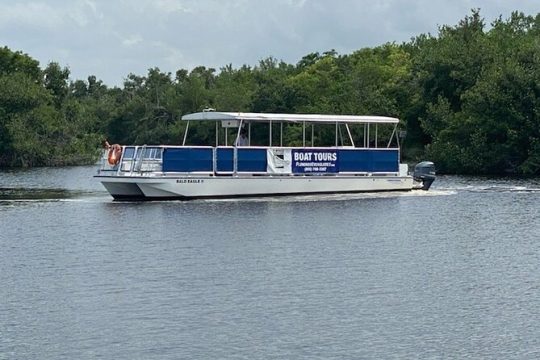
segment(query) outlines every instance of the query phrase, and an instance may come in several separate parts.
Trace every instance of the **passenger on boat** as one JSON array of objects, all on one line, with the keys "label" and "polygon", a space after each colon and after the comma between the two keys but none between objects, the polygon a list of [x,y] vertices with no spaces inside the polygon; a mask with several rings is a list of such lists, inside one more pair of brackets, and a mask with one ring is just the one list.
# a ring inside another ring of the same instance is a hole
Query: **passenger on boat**
[{"label": "passenger on boat", "polygon": [[248,143],[247,132],[245,128],[243,128],[240,130],[240,134],[236,141],[236,146],[248,146]]}]

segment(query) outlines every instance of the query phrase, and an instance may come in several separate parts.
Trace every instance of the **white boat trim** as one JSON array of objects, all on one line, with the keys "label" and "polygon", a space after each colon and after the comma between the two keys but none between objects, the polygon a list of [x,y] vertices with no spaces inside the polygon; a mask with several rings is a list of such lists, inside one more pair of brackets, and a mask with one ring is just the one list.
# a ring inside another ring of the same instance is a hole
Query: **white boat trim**
[{"label": "white boat trim", "polygon": [[379,116],[365,116],[343,115],[298,114],[265,113],[221,112],[205,111],[182,116],[182,120],[187,121],[239,121],[262,122],[285,122],[300,123],[304,122],[315,123],[350,123],[365,124],[378,123],[395,124],[399,123],[399,119],[391,117]]},{"label": "white boat trim", "polygon": [[413,179],[409,176],[394,177],[390,176],[297,176],[292,177],[284,176],[262,177],[253,176],[213,177],[199,177],[193,176],[157,178],[134,176],[129,178],[121,177],[101,177],[100,180],[109,191],[116,191],[116,199],[139,199],[143,195],[145,200],[174,199],[218,198],[225,197],[248,197],[294,195],[338,193],[350,193],[396,191],[409,191],[413,189]]}]

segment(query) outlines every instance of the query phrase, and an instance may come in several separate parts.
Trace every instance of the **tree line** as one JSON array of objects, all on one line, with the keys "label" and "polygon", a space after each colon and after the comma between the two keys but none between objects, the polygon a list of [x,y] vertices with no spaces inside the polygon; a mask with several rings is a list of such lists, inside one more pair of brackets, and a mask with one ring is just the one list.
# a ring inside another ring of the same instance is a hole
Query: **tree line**
[{"label": "tree line", "polygon": [[[222,111],[380,115],[398,117],[406,134],[403,145],[404,159],[410,161],[428,159],[435,162],[439,172],[469,174],[540,174],[540,14],[533,16],[515,12],[507,19],[500,17],[487,26],[478,9],[474,10],[456,25],[439,27],[437,35],[422,34],[403,44],[390,43],[341,55],[333,50],[305,55],[297,64],[289,64],[271,57],[262,60],[255,66],[234,67],[227,65],[218,70],[201,66],[190,70],[180,69],[173,74],[152,67],[145,76],[129,74],[121,87],[109,87],[94,76],[70,82],[70,70],[52,61],[42,70],[38,62],[22,52],[0,47],[0,166],[28,167],[85,164],[94,162],[105,138],[111,143],[134,144],[178,144],[181,140],[185,124],[179,120],[182,115],[210,107]],[[215,135],[203,126],[192,129],[195,142],[211,141]]]}]

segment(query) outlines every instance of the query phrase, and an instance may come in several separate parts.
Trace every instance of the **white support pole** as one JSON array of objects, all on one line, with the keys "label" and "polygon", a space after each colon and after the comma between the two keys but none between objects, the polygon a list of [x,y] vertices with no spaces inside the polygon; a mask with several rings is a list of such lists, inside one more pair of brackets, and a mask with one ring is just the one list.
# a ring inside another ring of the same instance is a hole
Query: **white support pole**
[{"label": "white support pole", "polygon": [[305,137],[306,133],[305,135],[305,129],[306,131],[305,126],[305,121],[303,121],[303,146],[304,148],[306,144],[305,143],[305,139],[306,141]]},{"label": "white support pole", "polygon": [[397,128],[397,124],[396,124],[390,137],[387,147],[388,148],[390,147],[392,139],[394,136],[396,132]]},{"label": "white support pole", "polygon": [[347,123],[345,123],[345,126],[349,136],[349,138],[353,147],[355,147],[354,141],[349,127]]},{"label": "white support pole", "polygon": [[189,125],[189,121],[188,119],[186,126],[184,134],[183,143],[182,141],[182,146],[185,146],[185,141],[186,143],[187,136]]},{"label": "white support pole", "polygon": [[272,120],[270,120],[269,125],[269,145],[271,148],[272,144]]},{"label": "white support pole", "polygon": [[368,147],[366,145],[366,124],[363,124],[363,146],[364,148]]},{"label": "white support pole", "polygon": [[370,125],[368,122],[367,127],[367,147],[370,148]]},{"label": "white support pole", "polygon": [[242,130],[243,120],[240,120],[240,121],[237,132],[235,140],[233,144],[233,146],[235,146],[236,148],[238,140],[240,136],[241,128]]},{"label": "white support pole", "polygon": [[216,130],[215,128],[216,132],[215,138],[216,142],[216,147],[220,146],[219,145],[219,128],[217,120],[215,123]]},{"label": "white support pole", "polygon": [[344,142],[343,138],[342,127],[340,126],[338,126],[339,138],[339,139],[341,146],[344,146]]}]

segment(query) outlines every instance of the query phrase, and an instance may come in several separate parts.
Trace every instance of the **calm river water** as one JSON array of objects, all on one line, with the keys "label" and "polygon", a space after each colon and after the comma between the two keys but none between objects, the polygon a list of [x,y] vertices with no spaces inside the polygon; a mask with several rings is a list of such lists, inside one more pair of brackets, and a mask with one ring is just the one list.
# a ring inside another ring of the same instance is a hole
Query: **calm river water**
[{"label": "calm river water", "polygon": [[540,180],[507,180],[440,176],[430,192],[179,202],[115,203],[92,178],[94,167],[0,171],[0,359],[276,359],[437,358],[540,359]]}]

